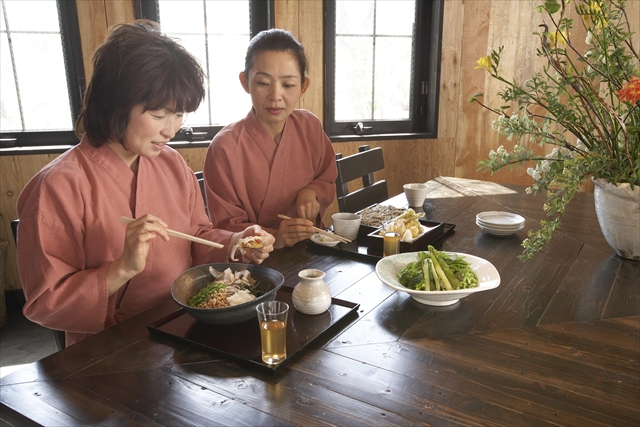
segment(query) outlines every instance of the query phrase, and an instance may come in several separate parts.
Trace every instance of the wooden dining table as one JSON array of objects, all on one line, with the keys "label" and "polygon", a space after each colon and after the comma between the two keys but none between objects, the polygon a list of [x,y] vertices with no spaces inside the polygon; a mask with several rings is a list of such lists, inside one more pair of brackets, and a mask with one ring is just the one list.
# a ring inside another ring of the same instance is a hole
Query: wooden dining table
[{"label": "wooden dining table", "polygon": [[[617,257],[602,236],[594,210],[593,194],[579,193],[572,202],[559,230],[544,248],[526,263],[517,259],[528,230],[538,230],[544,196],[525,195],[525,187],[441,176],[428,182],[430,190],[423,207],[427,220],[455,224],[454,230],[434,244],[437,249],[474,255],[492,263],[500,273],[499,287],[473,294],[450,306],[437,307],[418,303],[408,293],[388,288],[375,274],[377,257],[329,250],[305,242],[273,252],[263,265],[281,271],[287,288],[299,283],[298,272],[308,268],[321,269],[334,298],[358,304],[356,314],[304,348],[290,363],[271,373],[149,330],[149,325],[181,308],[171,300],[0,379],[0,419],[11,425],[299,425],[304,426],[343,425],[588,426],[640,426],[640,262]],[[509,236],[495,236],[482,231],[475,223],[476,214],[488,211],[508,211],[525,217],[525,228]],[[402,193],[385,203],[401,207],[407,204]]]}]

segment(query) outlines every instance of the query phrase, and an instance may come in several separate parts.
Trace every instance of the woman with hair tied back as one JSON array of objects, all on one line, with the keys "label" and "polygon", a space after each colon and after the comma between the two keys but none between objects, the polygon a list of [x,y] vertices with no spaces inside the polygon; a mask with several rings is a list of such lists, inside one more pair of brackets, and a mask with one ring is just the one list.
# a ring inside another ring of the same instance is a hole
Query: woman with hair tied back
[{"label": "woman with hair tied back", "polygon": [[[322,215],[334,199],[337,170],[334,150],[318,118],[309,111],[294,108],[309,86],[311,80],[306,76],[307,61],[303,46],[287,31],[279,29],[262,31],[252,39],[247,50],[244,69],[239,76],[241,85],[251,97],[253,107],[245,118],[222,129],[214,138],[207,152],[204,168],[207,205],[212,222],[218,227],[236,231],[250,224],[259,224],[276,237],[275,247],[291,246],[312,236],[314,225],[322,226]],[[280,220],[279,213],[292,218]]]},{"label": "woman with hair tied back", "polygon": [[[26,299],[24,313],[28,319],[47,327],[65,331],[66,345],[70,345],[169,299],[171,283],[181,273],[192,266],[214,262],[226,262],[234,245],[243,237],[260,235],[264,248],[247,250],[246,261],[260,263],[273,248],[274,237],[254,225],[238,232],[215,229],[207,217],[202,196],[195,175],[178,153],[166,145],[180,128],[185,112],[194,112],[204,98],[204,75],[196,60],[175,41],[162,34],[159,25],[151,21],[141,20],[115,26],[93,56],[94,69],[75,128],[81,142],[44,167],[26,186],[19,197],[18,267]],[[220,249],[168,236],[168,228],[225,245]],[[121,215],[137,219],[126,225],[120,222]]]}]

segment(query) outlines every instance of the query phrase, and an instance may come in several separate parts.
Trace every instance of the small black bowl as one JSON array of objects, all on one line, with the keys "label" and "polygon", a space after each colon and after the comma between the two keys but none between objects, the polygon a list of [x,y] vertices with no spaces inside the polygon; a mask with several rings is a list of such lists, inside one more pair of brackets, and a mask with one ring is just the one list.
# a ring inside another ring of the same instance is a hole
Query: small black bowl
[{"label": "small black bowl", "polygon": [[[186,270],[176,278],[171,287],[171,294],[173,298],[186,312],[197,320],[206,324],[221,325],[240,323],[257,316],[256,307],[260,303],[274,300],[279,289],[284,283],[284,276],[276,270],[252,264],[228,263],[215,263],[202,265]],[[195,308],[187,305],[188,299],[212,282],[214,278],[209,271],[210,266],[221,272],[229,268],[234,272],[248,270],[253,278],[259,283],[257,288],[265,293],[254,300],[233,306],[221,308]]]}]

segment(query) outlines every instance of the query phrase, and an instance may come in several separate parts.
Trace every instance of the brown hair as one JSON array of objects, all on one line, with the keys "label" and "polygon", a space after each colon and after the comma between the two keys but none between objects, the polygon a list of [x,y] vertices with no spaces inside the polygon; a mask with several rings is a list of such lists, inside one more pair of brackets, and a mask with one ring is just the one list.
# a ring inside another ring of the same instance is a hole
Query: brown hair
[{"label": "brown hair", "polygon": [[192,112],[196,110],[204,98],[204,74],[196,59],[183,47],[174,40],[163,34],[158,24],[148,20],[138,20],[131,23],[117,25],[112,28],[103,43],[95,52],[92,58],[94,69],[83,100],[83,104],[76,123],[75,133],[80,139],[85,133],[91,144],[97,147],[110,140],[123,143],[131,112],[134,106],[142,104],[145,110],[158,110],[175,103],[175,112]]},{"label": "brown hair", "polygon": [[286,51],[291,52],[298,62],[302,82],[306,81],[306,73],[308,66],[308,61],[303,46],[292,34],[285,30],[279,29],[270,29],[262,31],[252,38],[248,47],[245,59],[245,67],[244,74],[249,79],[249,72],[254,64],[257,53],[264,51]]}]

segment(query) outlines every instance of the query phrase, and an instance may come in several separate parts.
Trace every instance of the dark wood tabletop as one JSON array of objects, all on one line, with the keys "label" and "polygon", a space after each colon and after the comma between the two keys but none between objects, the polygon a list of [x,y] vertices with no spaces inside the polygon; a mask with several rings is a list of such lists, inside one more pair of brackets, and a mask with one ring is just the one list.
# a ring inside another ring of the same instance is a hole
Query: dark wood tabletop
[{"label": "dark wood tabletop", "polygon": [[[529,262],[517,260],[527,230],[539,228],[544,198],[524,194],[524,187],[452,178],[439,178],[429,182],[431,190],[423,208],[429,220],[456,224],[454,232],[434,245],[438,249],[475,255],[491,262],[501,274],[500,287],[468,296],[452,306],[438,307],[419,304],[406,293],[394,291],[376,278],[375,258],[318,250],[304,243],[274,252],[263,265],[279,270],[285,277],[285,286],[296,286],[300,269],[315,268],[325,271],[333,297],[359,304],[356,316],[325,338],[313,342],[290,363],[275,372],[267,372],[149,331],[146,326],[178,309],[172,300],[0,379],[0,419],[12,425],[304,425],[467,425],[472,426],[513,425],[640,426],[640,263],[617,257],[603,238],[596,219],[592,194],[577,195],[552,241]],[[478,212],[502,210],[525,216],[525,229],[501,238],[484,233],[474,222]],[[397,195],[389,203],[404,205],[404,195]]]}]

